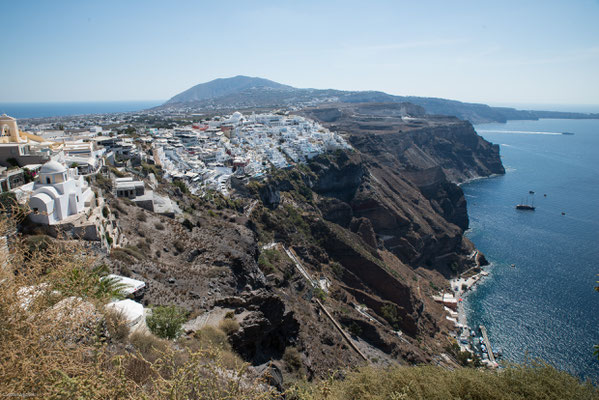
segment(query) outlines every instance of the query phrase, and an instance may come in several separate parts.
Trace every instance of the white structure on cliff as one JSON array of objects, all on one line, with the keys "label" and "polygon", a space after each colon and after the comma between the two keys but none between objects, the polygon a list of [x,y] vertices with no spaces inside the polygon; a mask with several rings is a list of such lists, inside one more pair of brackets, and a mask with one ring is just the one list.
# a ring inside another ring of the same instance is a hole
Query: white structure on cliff
[{"label": "white structure on cliff", "polygon": [[76,174],[76,169],[68,169],[63,165],[55,161],[49,161],[42,166],[39,174],[38,181],[34,184],[32,193],[29,200],[29,205],[33,212],[31,216],[31,220],[37,223],[50,225],[62,222],[69,216],[79,214],[87,207],[89,207],[94,195],[91,189],[83,177]]}]

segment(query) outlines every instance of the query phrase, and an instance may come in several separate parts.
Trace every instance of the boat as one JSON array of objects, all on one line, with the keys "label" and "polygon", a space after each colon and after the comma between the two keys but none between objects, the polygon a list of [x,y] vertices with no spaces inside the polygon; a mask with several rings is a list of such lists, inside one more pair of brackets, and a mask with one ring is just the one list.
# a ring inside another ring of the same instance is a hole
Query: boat
[{"label": "boat", "polygon": [[516,209],[521,210],[533,211],[537,208],[531,205],[522,204],[518,204],[517,206],[516,204]]},{"label": "boat", "polygon": [[561,212],[562,217],[563,216],[567,214],[565,212]]},{"label": "boat", "polygon": [[530,189],[529,194],[534,194],[535,192],[531,190]]},{"label": "boat", "polygon": [[[521,202],[521,203],[516,205],[515,208],[518,210],[530,211],[534,211],[535,210],[534,201],[534,196],[533,196],[532,200],[530,204],[525,204],[527,203]],[[534,191],[529,191],[529,193],[534,195]]]},{"label": "boat", "polygon": [[515,268],[515,264],[511,264],[511,267],[514,268]]},{"label": "boat", "polygon": [[563,135],[574,135],[574,133],[570,132],[562,132]]}]

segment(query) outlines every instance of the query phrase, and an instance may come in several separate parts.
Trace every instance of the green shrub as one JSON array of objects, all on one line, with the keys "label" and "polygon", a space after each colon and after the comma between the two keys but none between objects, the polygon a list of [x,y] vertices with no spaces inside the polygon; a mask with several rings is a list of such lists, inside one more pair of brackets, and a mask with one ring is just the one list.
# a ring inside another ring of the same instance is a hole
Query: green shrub
[{"label": "green shrub", "polygon": [[109,214],[109,210],[107,206],[104,206],[102,209],[102,214],[104,218],[108,218]]},{"label": "green shrub", "polygon": [[177,180],[173,182],[174,186],[178,187],[181,191],[183,193],[188,194],[189,192],[189,190],[185,182],[178,180]]},{"label": "green shrub", "polygon": [[348,329],[352,335],[358,337],[362,334],[362,330],[360,326],[354,321],[352,321],[352,322],[348,328]]},{"label": "green shrub", "polygon": [[381,307],[380,312],[381,316],[396,330],[400,330],[401,317],[398,312],[397,307],[391,304],[386,304]]},{"label": "green shrub", "polygon": [[320,300],[322,302],[324,302],[326,299],[326,292],[322,289],[320,287],[316,287],[313,291],[314,296]]},{"label": "green shrub", "polygon": [[146,318],[146,322],[150,331],[160,338],[173,339],[177,338],[180,334],[182,325],[186,320],[186,312],[175,306],[159,306],[152,308],[152,315]]}]

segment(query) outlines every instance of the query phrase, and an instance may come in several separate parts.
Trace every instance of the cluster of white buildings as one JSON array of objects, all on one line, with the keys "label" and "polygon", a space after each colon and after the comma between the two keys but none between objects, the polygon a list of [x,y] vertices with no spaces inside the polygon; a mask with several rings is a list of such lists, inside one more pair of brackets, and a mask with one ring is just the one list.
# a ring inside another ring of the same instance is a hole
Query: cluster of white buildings
[{"label": "cluster of white buildings", "polygon": [[247,117],[237,112],[226,118],[215,117],[211,120],[183,128],[168,130],[151,130],[150,134],[153,138],[154,151],[168,177],[185,181],[193,193],[201,193],[207,189],[217,190],[226,195],[228,193],[230,178],[234,175],[239,177],[260,178],[266,174],[270,168],[285,168],[297,163],[306,161],[324,152],[351,147],[341,136],[325,128],[316,122],[297,115],[290,116],[275,114],[253,114]]}]

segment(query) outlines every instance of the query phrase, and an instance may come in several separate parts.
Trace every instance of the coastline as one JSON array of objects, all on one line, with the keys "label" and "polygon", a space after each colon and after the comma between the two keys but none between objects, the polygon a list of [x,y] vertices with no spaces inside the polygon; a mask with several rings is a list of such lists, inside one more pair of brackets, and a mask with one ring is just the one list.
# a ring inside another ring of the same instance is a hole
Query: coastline
[{"label": "coastline", "polygon": [[[483,265],[479,264],[479,254],[482,255],[477,249],[472,256],[477,262],[477,266],[465,271],[457,277],[449,280],[454,298],[457,300],[457,326],[460,330],[457,336],[457,340],[461,351],[467,351],[474,354],[476,353],[472,340],[471,332],[476,330],[469,326],[466,311],[464,305],[464,300],[466,296],[475,291],[479,283],[489,276],[489,272],[482,267],[490,267],[494,264],[490,263]],[[490,368],[496,368],[499,366],[496,361],[487,360],[482,360],[483,364]]]},{"label": "coastline", "polygon": [[475,290],[477,285],[486,277],[489,276],[489,272],[482,269],[482,265],[474,268],[480,268],[480,271],[472,275],[465,277],[464,274],[468,274],[471,270],[467,271],[456,278],[449,280],[450,284],[455,297],[458,301],[458,323],[462,325],[466,330],[466,327],[469,332],[472,328],[468,325],[466,312],[463,303],[463,298]]},{"label": "coastline", "polygon": [[497,173],[486,176],[479,176],[467,179],[465,181],[458,183],[457,184],[458,187],[461,187],[463,185],[471,183],[479,180],[493,178],[506,175],[505,174],[495,174]]}]

